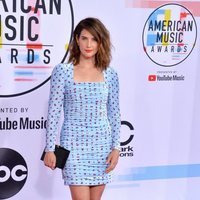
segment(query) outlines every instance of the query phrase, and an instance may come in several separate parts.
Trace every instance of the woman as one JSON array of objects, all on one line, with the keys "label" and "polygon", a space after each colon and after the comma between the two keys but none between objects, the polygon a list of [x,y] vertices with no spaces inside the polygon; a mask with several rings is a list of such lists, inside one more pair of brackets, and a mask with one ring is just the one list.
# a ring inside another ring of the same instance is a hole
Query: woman
[{"label": "woman", "polygon": [[109,65],[111,58],[111,45],[109,33],[101,21],[95,18],[86,18],[79,22],[74,31],[72,41],[70,47],[70,54],[68,64],[60,64],[55,67],[52,73],[50,96],[49,103],[46,145],[45,165],[53,169],[55,168],[56,159],[53,152],[56,144],[56,134],[58,127],[59,118],[62,108],[64,108],[64,121],[62,127],[60,138],[60,145],[69,150],[70,150],[70,155],[63,170],[63,177],[65,185],[69,185],[71,194],[73,200],[100,200],[106,184],[111,182],[111,172],[115,167],[118,161],[120,144],[119,140],[120,132],[119,86],[117,73]]}]

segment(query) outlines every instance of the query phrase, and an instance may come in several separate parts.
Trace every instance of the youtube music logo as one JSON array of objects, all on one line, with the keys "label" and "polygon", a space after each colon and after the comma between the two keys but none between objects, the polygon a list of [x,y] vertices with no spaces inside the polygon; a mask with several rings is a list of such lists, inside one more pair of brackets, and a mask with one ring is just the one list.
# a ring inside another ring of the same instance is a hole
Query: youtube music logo
[{"label": "youtube music logo", "polygon": [[156,81],[157,77],[156,75],[149,75],[148,77],[148,81]]}]

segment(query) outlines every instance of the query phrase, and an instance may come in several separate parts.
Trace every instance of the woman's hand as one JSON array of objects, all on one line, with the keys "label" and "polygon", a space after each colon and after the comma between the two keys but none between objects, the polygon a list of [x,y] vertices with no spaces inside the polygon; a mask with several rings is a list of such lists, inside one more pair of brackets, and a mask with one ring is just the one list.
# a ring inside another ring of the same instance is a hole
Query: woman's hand
[{"label": "woman's hand", "polygon": [[108,173],[113,170],[116,166],[118,162],[119,156],[119,150],[115,149],[113,149],[111,153],[109,155],[107,159],[106,164],[110,164],[109,165],[106,170],[106,173]]},{"label": "woman's hand", "polygon": [[56,163],[56,157],[54,153],[55,152],[47,152],[45,153],[44,162],[45,166],[46,166],[52,169],[52,170],[55,169]]}]

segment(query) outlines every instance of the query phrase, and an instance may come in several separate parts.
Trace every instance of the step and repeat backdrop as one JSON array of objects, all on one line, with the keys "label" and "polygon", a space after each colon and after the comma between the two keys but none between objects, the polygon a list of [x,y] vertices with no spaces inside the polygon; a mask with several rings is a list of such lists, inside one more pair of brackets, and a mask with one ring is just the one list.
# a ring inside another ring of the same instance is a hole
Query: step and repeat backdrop
[{"label": "step and repeat backdrop", "polygon": [[45,145],[45,131],[46,125],[50,75],[54,66],[62,62],[67,62],[68,54],[68,45],[71,39],[73,29],[80,20],[86,17],[98,17],[106,26],[110,32],[113,45],[111,66],[118,71],[120,82],[120,103],[122,119],[121,124],[121,147],[119,163],[114,173],[114,182],[108,185],[101,199],[106,200],[199,200],[200,194],[200,159],[199,155],[200,149],[200,120],[200,43],[199,39],[200,17],[200,1],[117,0],[86,0],[82,1],[76,0],[29,0],[25,1],[15,0],[0,0],[0,7],[0,199],[24,200],[28,199],[47,200],[56,200],[71,199],[68,187],[64,186],[60,169],[52,171],[44,166],[40,158]]}]

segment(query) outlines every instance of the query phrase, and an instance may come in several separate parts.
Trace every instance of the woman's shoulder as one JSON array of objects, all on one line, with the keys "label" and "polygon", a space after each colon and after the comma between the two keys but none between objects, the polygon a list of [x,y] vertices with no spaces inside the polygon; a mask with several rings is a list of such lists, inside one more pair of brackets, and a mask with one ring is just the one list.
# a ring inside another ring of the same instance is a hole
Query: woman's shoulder
[{"label": "woman's shoulder", "polygon": [[71,66],[71,63],[60,63],[56,65],[55,65],[52,72],[53,74],[56,73],[61,72],[64,73],[62,72],[66,73],[70,70]]},{"label": "woman's shoulder", "polygon": [[118,76],[118,75],[117,71],[114,67],[111,66],[107,67],[107,69],[105,71],[106,76],[109,78],[109,77],[112,78]]},{"label": "woman's shoulder", "polygon": [[105,73],[112,73],[110,74],[114,73],[117,73],[117,70],[112,66],[108,66],[105,71],[107,72]]},{"label": "woman's shoulder", "polygon": [[59,70],[57,71],[61,70],[61,71],[65,70],[69,70],[71,65],[71,63],[60,63],[54,66],[54,70]]}]

